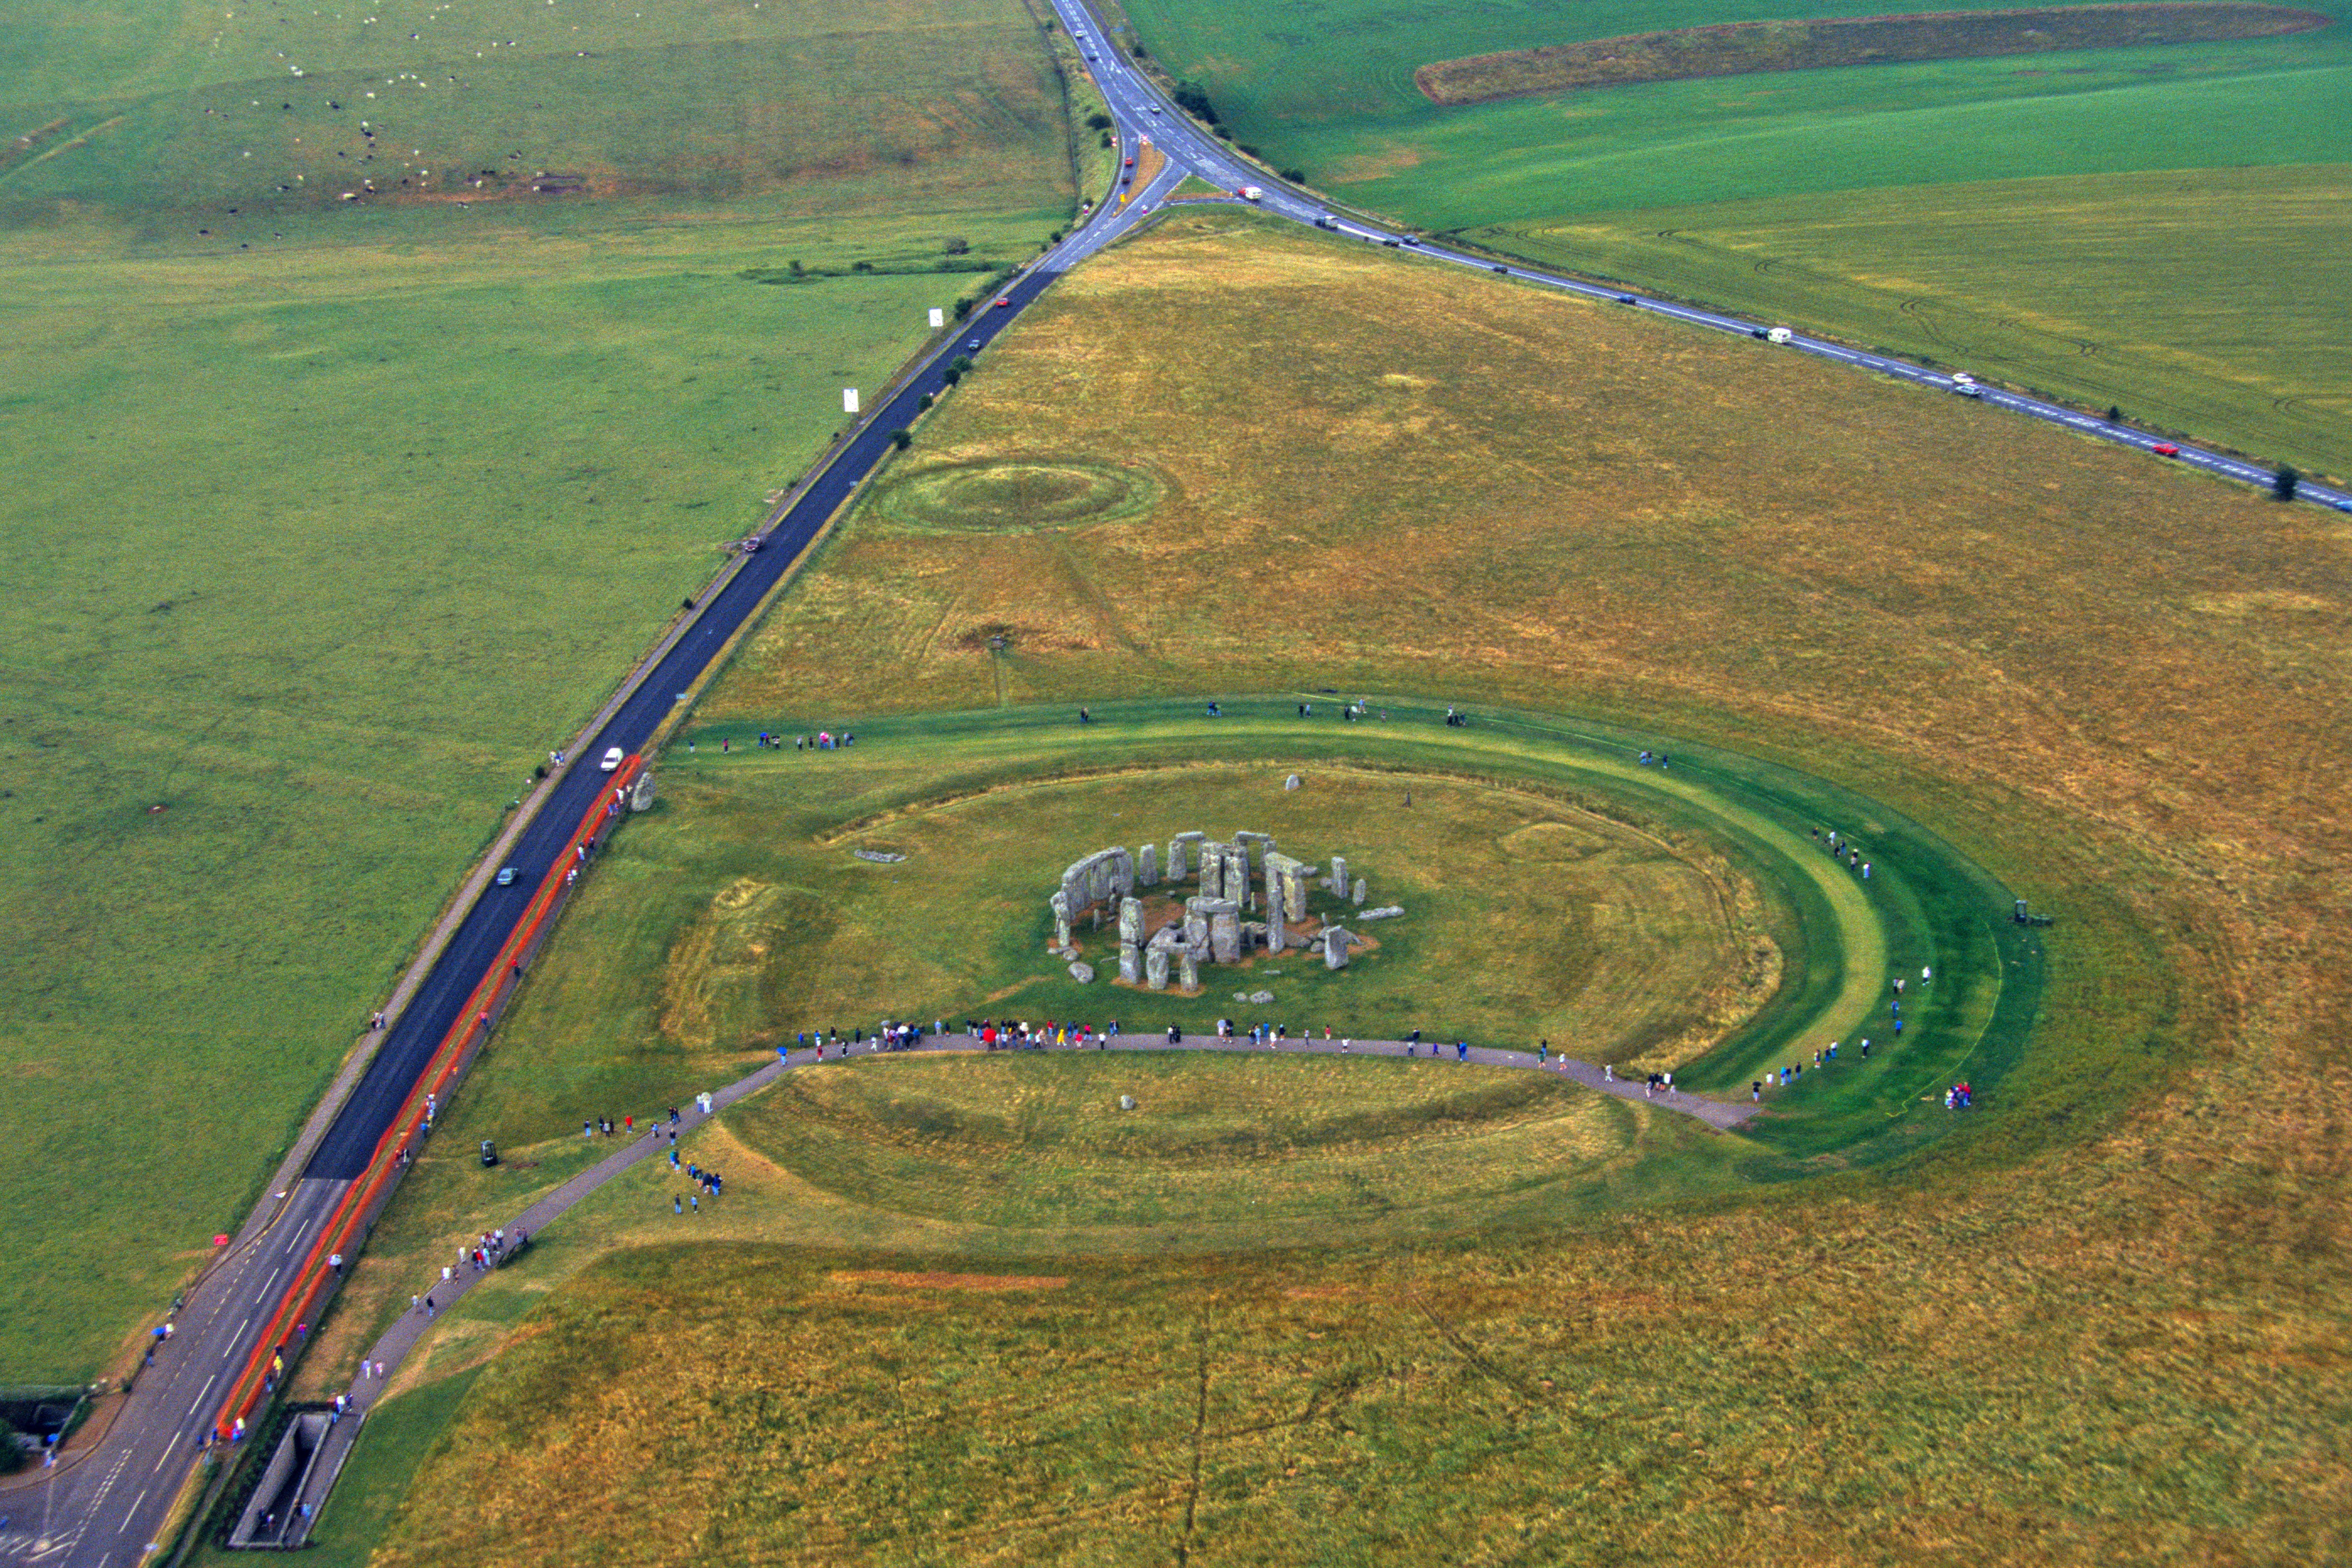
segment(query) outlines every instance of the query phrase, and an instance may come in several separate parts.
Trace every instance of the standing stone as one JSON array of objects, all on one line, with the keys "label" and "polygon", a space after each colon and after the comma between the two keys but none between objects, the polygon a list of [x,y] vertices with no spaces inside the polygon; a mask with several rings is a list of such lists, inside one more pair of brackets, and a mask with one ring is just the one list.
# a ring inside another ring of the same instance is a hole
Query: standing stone
[{"label": "standing stone", "polygon": [[1229,900],[1207,901],[1209,952],[1213,961],[1220,963],[1235,963],[1242,956],[1240,907]]},{"label": "standing stone", "polygon": [[1327,929],[1323,935],[1327,969],[1336,970],[1347,967],[1349,961],[1349,935],[1343,927],[1333,926]]},{"label": "standing stone", "polygon": [[1232,847],[1228,842],[1202,842],[1199,848],[1201,860],[1200,878],[1200,894],[1205,897],[1226,897],[1225,881],[1230,867]]},{"label": "standing stone", "polygon": [[1118,919],[1118,936],[1121,943],[1139,943],[1143,939],[1143,910],[1140,900],[1128,896],[1120,900]]},{"label": "standing stone", "polygon": [[656,802],[655,774],[651,768],[641,770],[628,791],[627,796],[630,810],[634,813],[641,813],[649,810]]},{"label": "standing stone", "polygon": [[1295,791],[1301,787],[1301,781],[1300,776],[1294,773],[1286,777],[1284,787],[1286,791]]},{"label": "standing stone", "polygon": [[1158,846],[1149,843],[1141,847],[1137,860],[1137,882],[1146,888],[1156,887],[1160,880],[1157,862]]},{"label": "standing stone", "polygon": [[1286,918],[1290,910],[1286,895],[1287,880],[1268,876],[1265,913],[1267,951],[1279,953],[1286,944]]},{"label": "standing stone", "polygon": [[1136,869],[1133,856],[1122,846],[1101,852],[1105,858],[1111,889],[1121,896],[1131,894],[1136,887]]},{"label": "standing stone", "polygon": [[1142,950],[1137,942],[1123,942],[1120,946],[1118,959],[1119,980],[1129,985],[1140,984],[1142,976]]},{"label": "standing stone", "polygon": [[1145,966],[1145,981],[1149,989],[1155,991],[1166,990],[1169,981],[1171,948],[1156,941],[1144,952]]},{"label": "standing stone", "polygon": [[1318,868],[1305,864],[1296,864],[1295,868],[1288,876],[1286,888],[1286,905],[1294,919],[1304,920],[1306,913],[1310,882],[1317,876]]},{"label": "standing stone", "polygon": [[1176,835],[1170,842],[1168,848],[1168,862],[1166,875],[1170,881],[1182,881],[1192,874],[1188,867],[1187,850],[1192,847],[1202,844],[1205,839],[1205,833],[1199,831],[1192,831]]},{"label": "standing stone", "polygon": [[1057,891],[1049,900],[1055,925],[1055,947],[1068,947],[1071,941],[1071,904],[1067,891]]},{"label": "standing stone", "polygon": [[1330,860],[1331,868],[1328,886],[1337,896],[1346,897],[1350,885],[1347,860],[1345,857],[1334,855]]},{"label": "standing stone", "polygon": [[1188,992],[1198,991],[1201,987],[1199,973],[1199,958],[1190,947],[1180,950],[1180,964],[1179,984],[1181,989]]},{"label": "standing stone", "polygon": [[1366,902],[1368,895],[1368,879],[1360,878],[1353,882],[1352,903],[1360,908]]},{"label": "standing stone", "polygon": [[1196,897],[1186,900],[1183,925],[1183,941],[1188,949],[1205,951],[1208,943],[1209,918],[1208,906],[1224,901],[1202,897]]}]

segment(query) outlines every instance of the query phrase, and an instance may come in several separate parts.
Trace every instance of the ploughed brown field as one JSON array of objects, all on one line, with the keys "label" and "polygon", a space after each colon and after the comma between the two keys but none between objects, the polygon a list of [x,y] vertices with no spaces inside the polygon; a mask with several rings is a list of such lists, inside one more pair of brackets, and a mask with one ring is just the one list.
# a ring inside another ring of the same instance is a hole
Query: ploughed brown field
[{"label": "ploughed brown field", "polygon": [[1415,70],[1415,83],[1433,102],[1453,106],[1569,89],[1822,68],[2264,37],[2307,31],[2330,24],[2322,13],[2269,5],[2184,3],[2049,7],[2002,11],[1908,14],[1873,17],[1738,23],[1644,33],[1435,62]]}]

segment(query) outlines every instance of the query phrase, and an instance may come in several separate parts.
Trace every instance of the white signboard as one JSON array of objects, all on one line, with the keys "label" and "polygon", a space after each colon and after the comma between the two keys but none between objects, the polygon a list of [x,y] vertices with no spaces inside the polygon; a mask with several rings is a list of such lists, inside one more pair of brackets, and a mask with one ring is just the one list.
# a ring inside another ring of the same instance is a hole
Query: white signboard
[{"label": "white signboard", "polygon": [[856,387],[849,387],[843,390],[843,411],[846,414],[855,415],[859,413],[859,393]]},{"label": "white signboard", "polygon": [[944,327],[946,323],[944,309],[934,307],[929,310],[929,323],[931,329],[940,329]]}]

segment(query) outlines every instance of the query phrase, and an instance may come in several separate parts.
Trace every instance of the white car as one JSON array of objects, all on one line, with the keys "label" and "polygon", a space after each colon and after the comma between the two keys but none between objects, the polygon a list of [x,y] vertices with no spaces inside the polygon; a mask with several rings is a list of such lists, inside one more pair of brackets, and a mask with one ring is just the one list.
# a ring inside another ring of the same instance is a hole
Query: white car
[{"label": "white car", "polygon": [[608,749],[603,756],[600,765],[601,771],[608,773],[617,771],[625,760],[625,753],[622,748],[614,746]]}]

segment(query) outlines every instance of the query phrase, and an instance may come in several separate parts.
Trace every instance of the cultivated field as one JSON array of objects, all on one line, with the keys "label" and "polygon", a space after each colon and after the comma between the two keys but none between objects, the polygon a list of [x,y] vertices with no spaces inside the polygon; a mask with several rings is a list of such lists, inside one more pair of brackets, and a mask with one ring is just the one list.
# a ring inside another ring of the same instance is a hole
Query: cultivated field
[{"label": "cultivated field", "polygon": [[[971,279],[929,267],[1024,259],[1072,210],[1062,88],[1019,5],[688,7],[394,6],[297,20],[268,9],[194,19],[158,5],[92,8],[0,5],[0,366],[8,439],[0,447],[8,659],[0,679],[0,761],[6,770],[0,1064],[11,1087],[0,1113],[0,1290],[33,1307],[0,1317],[0,1379],[89,1375],[235,1222],[530,769],[578,723],[838,426],[842,385],[877,386]],[[797,288],[757,283],[797,260],[828,278]]]},{"label": "cultivated field", "polygon": [[1554,264],[1645,281],[1674,292],[2034,387],[2165,430],[2189,432],[2332,475],[2352,474],[2352,393],[2335,347],[2352,333],[2352,260],[2335,241],[2352,205],[2352,165],[2058,178],[1850,193],[1831,208],[1811,199],[1716,204],[1471,231],[1474,241]]},{"label": "cultivated field", "polygon": [[1436,62],[1415,72],[1416,84],[1432,101],[1445,107],[1595,87],[1845,67],[2166,44],[2207,43],[2282,36],[2329,25],[2326,15],[2268,5],[2158,1],[2154,3],[1909,14],[1809,21],[1737,23],[1619,37]]},{"label": "cultivated field", "polygon": [[[1337,5],[1286,25],[1227,0],[1137,0],[1131,9],[1157,63],[1202,85],[1235,137],[1338,198],[1559,266],[1651,284],[1741,310],[1795,313],[1801,323],[1981,372],[1987,363],[2024,383],[2103,408],[2113,404],[2305,468],[2346,473],[2344,380],[2329,354],[2352,300],[2341,263],[2345,151],[2327,128],[2352,119],[2352,27],[2341,5],[2317,6],[2331,26],[2274,39],[2065,51],[2023,58],[1945,59],[1628,86],[1440,109],[1414,85],[1420,68],[1460,57],[1559,45],[1572,51],[1605,37],[1763,19],[1687,2],[1588,15],[1508,7]],[[1885,6],[1832,5],[1789,10],[1791,19],[1879,15]],[[1784,246],[1722,232],[1761,221]]]},{"label": "cultivated field", "polygon": [[[495,1083],[707,1079],[725,1064],[607,1051],[563,1016],[625,1018],[611,999],[655,997],[670,952],[746,859],[794,835],[761,781],[847,763],[877,771],[838,816],[885,812],[975,740],[1000,692],[992,752],[1012,768],[1082,700],[1108,716],[1084,738],[1116,756],[1131,713],[1282,684],[1596,712],[1706,772],[1733,752],[1789,761],[1907,814],[2056,916],[2031,1043],[1971,1112],[1914,1158],[1759,1184],[1748,1144],[1685,1128],[1601,1208],[1472,1236],[1404,1235],[1361,1219],[1414,1085],[1302,1065],[1287,1100],[1269,1063],[1115,1064],[1166,1124],[1118,1122],[1100,1060],[866,1063],[734,1110],[686,1153],[729,1173],[729,1196],[685,1216],[658,1169],[616,1182],[450,1325],[407,1421],[336,1506],[386,1528],[377,1562],[424,1562],[457,1532],[485,1563],[656,1560],[677,1550],[777,1561],[1737,1561],[1797,1563],[2327,1560],[2345,1552],[2346,1165],[2329,1107],[2344,1093],[2343,783],[2351,535],[2335,521],[1907,388],[1215,213],[1184,214],[1067,280],[931,419],[894,479],[928,501],[911,522],[882,495],[837,536],[705,710],[691,759],[667,758],[669,808],[632,825],[456,1115],[489,1115]],[[1038,1227],[1178,1204],[1213,1228],[1272,1194],[1283,1243],[1312,1218],[1316,1245],[1160,1260],[1035,1241]],[[1087,497],[1105,474],[1150,476],[1150,512],[1018,530],[986,487],[959,532],[938,474],[1018,467],[1017,493]],[[1246,701],[1247,750],[1415,745]],[[407,1235],[482,1211],[486,1175],[448,1164],[418,1182]],[[824,725],[859,732],[849,753],[736,756],[747,733]],[[1549,1111],[1447,1103],[1490,1138],[1532,1137]],[[1493,1172],[1415,1194],[1491,1226]],[[1247,1135],[1264,1185],[1220,1180],[1202,1151]],[[867,903],[839,876],[803,886],[824,918]],[[1506,714],[1484,707],[1454,744],[1498,744]]]}]

